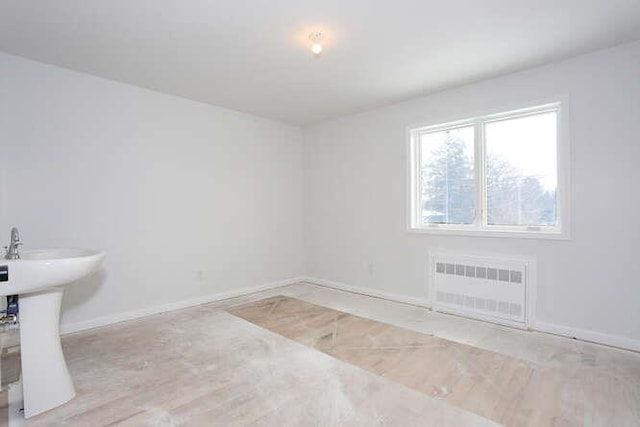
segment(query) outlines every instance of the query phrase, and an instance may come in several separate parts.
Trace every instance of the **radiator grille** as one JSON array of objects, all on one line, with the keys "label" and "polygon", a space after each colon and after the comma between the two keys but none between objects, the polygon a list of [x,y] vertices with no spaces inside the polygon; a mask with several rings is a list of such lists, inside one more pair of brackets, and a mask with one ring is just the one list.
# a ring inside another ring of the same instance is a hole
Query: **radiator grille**
[{"label": "radiator grille", "polygon": [[434,304],[434,309],[451,312],[498,322],[505,320],[522,325],[526,325],[526,297],[528,264],[526,260],[516,260],[509,258],[486,257],[465,255],[433,255],[432,263],[435,293]]}]

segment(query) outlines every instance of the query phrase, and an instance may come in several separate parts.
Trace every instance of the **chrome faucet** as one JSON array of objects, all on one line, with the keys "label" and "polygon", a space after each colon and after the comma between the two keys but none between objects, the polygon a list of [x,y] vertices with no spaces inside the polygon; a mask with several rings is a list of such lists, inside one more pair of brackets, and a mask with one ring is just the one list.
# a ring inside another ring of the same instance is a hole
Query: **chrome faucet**
[{"label": "chrome faucet", "polygon": [[4,258],[9,260],[14,259],[20,259],[19,246],[22,245],[19,234],[19,230],[14,226],[11,230],[11,241],[9,247],[5,247],[6,253]]}]

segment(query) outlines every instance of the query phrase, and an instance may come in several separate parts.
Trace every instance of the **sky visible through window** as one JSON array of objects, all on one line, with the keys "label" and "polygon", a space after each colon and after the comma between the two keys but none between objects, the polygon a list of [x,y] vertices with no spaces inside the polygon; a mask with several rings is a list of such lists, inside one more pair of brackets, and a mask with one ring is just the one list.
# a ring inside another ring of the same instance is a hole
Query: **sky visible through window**
[{"label": "sky visible through window", "polygon": [[502,158],[519,171],[522,176],[537,176],[540,182],[546,190],[555,191],[557,184],[557,116],[556,111],[519,118],[498,121],[485,124],[485,133],[487,154]]}]

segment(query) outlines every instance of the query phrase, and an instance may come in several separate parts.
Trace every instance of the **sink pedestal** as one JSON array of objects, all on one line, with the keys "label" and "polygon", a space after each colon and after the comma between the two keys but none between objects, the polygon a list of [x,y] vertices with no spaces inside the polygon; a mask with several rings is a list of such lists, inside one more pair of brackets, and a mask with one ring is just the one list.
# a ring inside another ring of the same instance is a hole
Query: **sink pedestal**
[{"label": "sink pedestal", "polygon": [[59,317],[61,300],[63,292],[63,288],[51,288],[44,291],[20,295],[19,300],[20,344],[21,348],[22,378],[24,401],[24,415],[28,418],[58,406],[72,399],[75,395],[74,387],[62,351],[59,332]]},{"label": "sink pedestal", "polygon": [[56,407],[72,399],[76,394],[65,361],[60,342],[59,327],[60,304],[64,286],[76,283],[81,279],[94,273],[100,268],[105,256],[105,252],[89,249],[47,249],[23,251],[19,259],[0,259],[3,283],[0,287],[0,296],[19,295],[19,314],[21,345],[22,377],[25,417],[29,418]]}]

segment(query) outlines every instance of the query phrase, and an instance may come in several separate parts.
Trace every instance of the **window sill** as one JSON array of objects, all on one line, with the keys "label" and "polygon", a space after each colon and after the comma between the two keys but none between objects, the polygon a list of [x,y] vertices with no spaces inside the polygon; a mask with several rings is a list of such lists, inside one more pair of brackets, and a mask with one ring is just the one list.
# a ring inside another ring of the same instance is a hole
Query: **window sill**
[{"label": "window sill", "polygon": [[535,239],[542,240],[570,240],[570,236],[567,232],[538,230],[531,230],[517,229],[513,230],[505,229],[494,229],[461,228],[452,226],[426,227],[412,227],[407,228],[408,234],[426,234],[446,236],[481,237],[502,238]]}]

